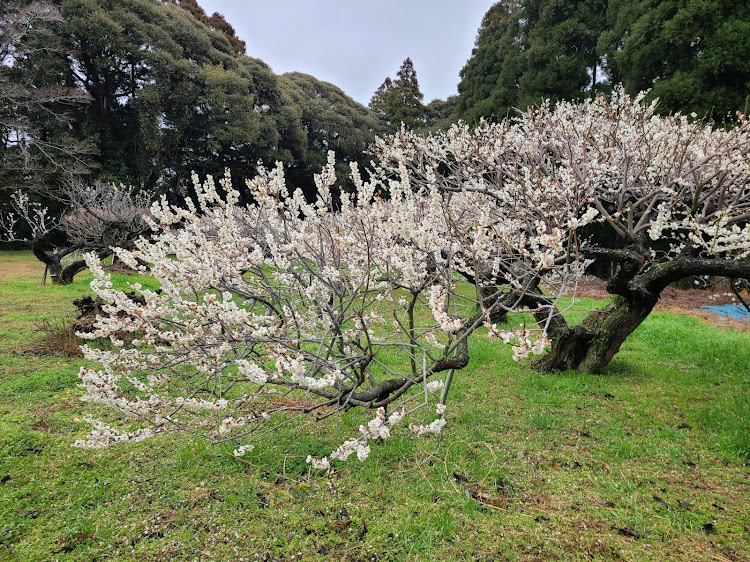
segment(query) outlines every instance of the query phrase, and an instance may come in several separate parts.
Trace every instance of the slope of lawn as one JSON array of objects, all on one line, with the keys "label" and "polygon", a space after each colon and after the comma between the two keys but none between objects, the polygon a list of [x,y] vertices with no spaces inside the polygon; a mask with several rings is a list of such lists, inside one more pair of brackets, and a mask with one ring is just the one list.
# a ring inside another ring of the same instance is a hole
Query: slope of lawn
[{"label": "slope of lawn", "polygon": [[[0,560],[329,560],[748,560],[750,549],[750,334],[718,329],[692,317],[654,313],[626,343],[604,375],[538,373],[511,360],[511,349],[480,334],[472,339],[470,366],[457,374],[448,404],[447,425],[442,438],[416,438],[402,427],[386,443],[373,444],[371,458],[361,464],[353,457],[329,476],[309,471],[306,455],[325,456],[372,414],[357,412],[316,425],[307,421],[263,439],[251,454],[237,460],[228,448],[214,447],[189,436],[170,436],[93,453],[70,447],[91,428],[81,419],[95,409],[79,400],[77,372],[82,359],[59,354],[42,354],[46,334],[35,330],[45,319],[55,324],[74,313],[71,300],[89,292],[87,273],[68,287],[40,286],[42,268],[29,253],[0,253]],[[570,315],[603,303],[584,299],[571,307]],[[119,275],[114,280],[124,287],[127,277]]]}]

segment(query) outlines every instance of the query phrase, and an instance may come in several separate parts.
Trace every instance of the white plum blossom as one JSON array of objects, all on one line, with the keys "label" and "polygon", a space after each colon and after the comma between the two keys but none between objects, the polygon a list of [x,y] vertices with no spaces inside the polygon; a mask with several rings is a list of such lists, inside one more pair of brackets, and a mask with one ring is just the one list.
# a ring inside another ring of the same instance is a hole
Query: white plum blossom
[{"label": "white plum blossom", "polygon": [[309,455],[306,460],[307,464],[311,464],[315,469],[322,470],[326,470],[331,468],[330,462],[326,456],[321,459],[317,459]]},{"label": "white plum blossom", "polygon": [[436,392],[444,387],[444,381],[442,380],[436,380],[430,382],[425,385],[426,390],[431,393],[436,393]]},{"label": "white plum blossom", "polygon": [[409,429],[414,433],[419,436],[430,434],[440,434],[447,422],[443,417],[439,417],[429,424],[425,425],[420,425],[410,424]]},{"label": "white plum blossom", "polygon": [[254,449],[254,445],[250,444],[248,445],[244,445],[239,447],[233,451],[233,455],[236,457],[241,457],[252,451]]},{"label": "white plum blossom", "polygon": [[[456,286],[444,282],[454,274],[447,224],[436,191],[413,191],[405,168],[387,182],[389,199],[375,195],[384,185],[376,175],[366,183],[353,168],[356,194],[341,193],[340,206],[334,205],[335,163],[332,156],[316,180],[319,198],[309,203],[300,191],[288,193],[280,164],[270,170],[259,166],[257,176],[246,183],[254,204],[242,207],[228,175],[220,180],[222,196],[212,177],[201,183],[194,175],[195,198],[178,207],[163,198],[153,204],[147,219],[156,236],[136,240],[134,249],[117,249],[120,259],[153,278],[160,290],[146,289],[143,282],[130,285],[138,300],[115,288],[111,278],[92,255],[86,260],[94,277],[91,288],[105,303],[93,331],[81,336],[91,340],[109,339],[114,347],[85,346],[85,356],[102,368],[81,367],[80,376],[84,400],[112,408],[125,415],[120,430],[92,420],[97,429],[77,446],[96,447],[142,440],[161,433],[184,431],[200,434],[215,442],[234,442],[237,457],[251,449],[241,441],[277,417],[315,415],[333,407],[340,415],[353,406],[373,408],[378,413],[360,436],[348,441],[328,458],[342,460],[355,452],[361,461],[369,455],[368,439],[388,439],[392,427],[408,412],[393,399],[408,400],[431,372],[466,343],[467,334],[454,333],[464,326],[482,324],[467,304],[461,317],[447,317],[445,303],[454,301]],[[401,374],[382,368],[384,355],[390,363],[395,353],[407,358],[423,356]],[[432,301],[426,296],[434,285],[443,287]],[[448,330],[444,343],[437,343],[435,332]],[[389,385],[390,390],[379,399],[378,385]],[[386,417],[384,405],[393,403],[394,411]]]}]

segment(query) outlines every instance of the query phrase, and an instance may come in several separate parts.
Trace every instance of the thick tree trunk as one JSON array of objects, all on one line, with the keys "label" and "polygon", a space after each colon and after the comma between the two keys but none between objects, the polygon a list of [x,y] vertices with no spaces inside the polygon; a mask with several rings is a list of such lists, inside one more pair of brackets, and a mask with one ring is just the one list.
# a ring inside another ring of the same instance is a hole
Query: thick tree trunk
[{"label": "thick tree trunk", "polygon": [[[65,285],[72,283],[75,275],[88,268],[84,260],[77,260],[64,268],[60,274],[60,279],[59,283]],[[103,258],[107,256],[102,256],[102,253],[99,253],[100,259],[105,259]]]},{"label": "thick tree trunk", "polygon": [[[51,280],[53,284],[65,285],[73,283],[74,276],[87,268],[86,264],[84,260],[77,260],[71,263],[67,266],[62,266],[62,259],[67,253],[60,254],[47,252],[47,244],[40,238],[36,238],[32,244],[32,251],[35,256],[47,266],[48,272]],[[113,253],[109,248],[98,251],[98,258],[102,260]]]},{"label": "thick tree trunk", "polygon": [[[671,283],[690,275],[716,275],[738,278],[750,278],[750,259],[734,260],[724,260],[698,257],[688,252],[670,261],[662,263],[649,263],[646,252],[634,247],[621,250],[605,250],[600,253],[616,257],[619,262],[614,273],[607,282],[607,290],[616,296],[616,300],[603,309],[591,312],[581,324],[571,328],[559,314],[554,315],[555,321],[550,327],[548,334],[553,343],[550,351],[535,363],[536,368],[544,370],[556,370],[573,369],[586,372],[597,373],[609,364],[625,340],[650,314],[664,289]],[[544,319],[537,316],[537,322],[541,325]]]},{"label": "thick tree trunk", "polygon": [[32,251],[35,257],[45,264],[50,278],[53,284],[67,284],[62,281],[62,276],[61,276],[63,268],[61,262],[61,256],[47,253],[46,248],[46,244],[41,237],[33,239],[32,246]]},{"label": "thick tree trunk", "polygon": [[507,305],[512,304],[508,294],[501,293],[501,287],[497,286],[486,286],[481,283],[476,284],[477,299],[485,310],[492,310],[489,316],[492,323],[504,323],[507,319],[507,309],[495,306],[499,301]]},{"label": "thick tree trunk", "polygon": [[535,367],[542,370],[559,370],[572,369],[585,372],[598,373],[609,364],[625,340],[643,321],[651,312],[657,300],[650,300],[639,302],[619,297],[617,301],[600,310],[592,312],[582,323],[574,327],[565,329],[554,337],[551,350],[535,363]]}]

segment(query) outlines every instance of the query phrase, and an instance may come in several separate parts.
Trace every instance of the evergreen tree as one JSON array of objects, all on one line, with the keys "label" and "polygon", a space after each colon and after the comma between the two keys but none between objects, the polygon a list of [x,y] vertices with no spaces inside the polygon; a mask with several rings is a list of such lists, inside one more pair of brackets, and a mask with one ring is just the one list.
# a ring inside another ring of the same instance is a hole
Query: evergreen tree
[{"label": "evergreen tree", "polygon": [[606,58],[608,72],[613,83],[622,82],[630,93],[651,88],[650,98],[660,97],[659,111],[663,113],[678,111],[685,113],[695,112],[701,117],[711,115],[719,120],[728,113],[744,109],[750,89],[750,3],[730,0],[677,0],[673,2],[659,2],[652,0],[610,0],[608,16],[610,29],[602,34],[599,40],[599,50]]},{"label": "evergreen tree", "polygon": [[485,15],[482,21],[471,57],[460,73],[461,79],[458,86],[459,96],[456,109],[458,116],[469,122],[475,122],[481,117],[493,117],[501,119],[518,104],[519,79],[522,72],[522,54],[528,42],[526,36],[528,26],[522,21],[520,8],[516,0],[504,0],[493,5]]},{"label": "evergreen tree", "polygon": [[377,135],[387,132],[384,124],[373,111],[355,101],[334,85],[303,73],[293,72],[279,76],[279,85],[286,100],[285,105],[298,112],[298,118],[301,123],[306,145],[304,153],[287,169],[286,176],[292,185],[302,188],[305,193],[312,196],[316,190],[313,177],[327,161],[329,150],[333,150],[336,156],[336,164],[338,180],[345,188],[349,187],[349,163],[357,161],[362,169],[368,164],[367,149]]},{"label": "evergreen tree", "polygon": [[294,127],[282,103],[276,78],[266,64],[256,59],[239,55],[226,34],[213,30],[195,17],[187,1],[182,7],[148,0],[62,0],[62,12],[66,18],[61,32],[74,54],[70,58],[70,69],[79,85],[93,100],[78,117],[77,128],[80,135],[98,137],[100,172],[103,178],[169,191],[181,185],[190,186],[190,173],[221,175],[226,167],[239,177],[251,175],[258,159],[289,161],[304,148],[293,133],[279,134],[282,126],[288,131]]},{"label": "evergreen tree", "polygon": [[526,23],[529,28],[528,47],[523,54],[523,72],[519,79],[519,90],[518,107],[523,108],[540,103],[542,99],[569,100],[595,95],[597,90],[597,68],[601,65],[596,49],[598,38],[605,26],[606,0],[524,0],[521,4]]},{"label": "evergreen tree", "polygon": [[425,106],[425,128],[429,131],[447,130],[457,120],[456,113],[456,107],[458,100],[458,95],[453,95],[445,99],[447,100],[435,99]]},{"label": "evergreen tree", "polygon": [[596,50],[597,40],[605,22],[606,0],[505,0],[492,6],[484,17],[471,58],[462,71],[459,89],[458,114],[465,120],[474,122],[480,117],[503,118],[515,109],[522,109],[548,98],[553,100],[578,98],[590,95],[597,90],[597,68],[601,65]]},{"label": "evergreen tree", "polygon": [[424,106],[422,105],[423,95],[419,88],[417,76],[411,58],[406,58],[398,70],[396,80],[387,77],[381,86],[377,89],[372,98],[369,105],[372,110],[381,115],[391,129],[398,129],[402,123],[410,130],[424,124]]},{"label": "evergreen tree", "polygon": [[538,104],[542,99],[569,100],[595,95],[622,82],[631,96],[648,88],[651,98],[660,98],[659,112],[666,113],[677,111],[721,118],[727,114],[744,109],[750,92],[750,3],[727,0],[677,0],[670,2],[651,0],[502,0],[491,7],[483,19],[472,55],[461,73],[457,111],[462,119],[474,123],[481,117],[503,118],[515,110]]}]

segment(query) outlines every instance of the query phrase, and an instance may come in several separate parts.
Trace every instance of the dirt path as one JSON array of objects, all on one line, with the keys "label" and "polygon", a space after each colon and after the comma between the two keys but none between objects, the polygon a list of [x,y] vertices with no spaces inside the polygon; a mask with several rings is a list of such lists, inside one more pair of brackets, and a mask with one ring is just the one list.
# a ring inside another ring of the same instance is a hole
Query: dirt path
[{"label": "dirt path", "polygon": [[[681,315],[687,315],[702,319],[717,326],[746,332],[750,332],[750,322],[742,322],[731,319],[719,314],[714,314],[702,309],[703,306],[737,304],[736,298],[730,293],[716,293],[709,290],[703,290],[693,289],[683,290],[672,287],[668,287],[662,294],[660,299],[655,308],[655,312],[664,312]],[[604,281],[594,278],[588,278],[578,283],[577,296],[601,299],[610,297],[606,290]]]}]

